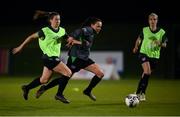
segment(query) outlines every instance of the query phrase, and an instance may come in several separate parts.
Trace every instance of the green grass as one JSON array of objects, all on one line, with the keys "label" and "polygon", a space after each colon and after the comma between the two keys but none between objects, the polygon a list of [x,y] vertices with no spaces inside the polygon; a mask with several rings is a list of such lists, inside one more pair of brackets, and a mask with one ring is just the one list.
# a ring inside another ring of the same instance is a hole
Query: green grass
[{"label": "green grass", "polygon": [[[155,115],[168,116],[175,116],[180,115],[180,93],[178,93],[180,90],[180,80],[165,80],[156,78],[150,80],[150,81],[146,96],[147,100],[146,102],[141,102],[137,107],[133,108],[129,108],[125,105],[124,100],[126,95],[135,91],[139,79],[132,78],[119,80],[120,81],[102,81],[93,91],[97,98],[96,102],[91,101],[90,99],[82,94],[82,90],[87,86],[89,81],[85,80],[70,80],[70,81],[65,91],[65,96],[72,102],[69,104],[64,104],[54,99],[54,96],[57,90],[57,87],[51,89],[43,94],[39,99],[35,99],[35,93],[39,87],[31,91],[29,95],[29,100],[25,101],[22,97],[21,85],[30,82],[33,78],[20,77],[22,78],[12,77],[0,77],[0,116],[27,116],[25,115],[32,116],[88,116],[125,116],[129,116],[133,115],[144,116],[148,115],[151,116]],[[73,88],[79,88],[79,91],[74,91]]]}]

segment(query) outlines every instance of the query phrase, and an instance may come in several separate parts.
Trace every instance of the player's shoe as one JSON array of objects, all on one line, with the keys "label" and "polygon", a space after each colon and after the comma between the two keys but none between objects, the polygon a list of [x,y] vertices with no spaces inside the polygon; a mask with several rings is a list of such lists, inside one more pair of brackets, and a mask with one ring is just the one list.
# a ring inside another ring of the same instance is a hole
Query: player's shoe
[{"label": "player's shoe", "polygon": [[140,93],[142,94],[137,94],[139,101],[146,101],[146,97],[144,93]]},{"label": "player's shoe", "polygon": [[42,85],[38,91],[36,93],[36,98],[39,98],[46,90],[45,89],[45,85]]},{"label": "player's shoe", "polygon": [[146,97],[144,93],[143,92],[140,96],[140,101],[146,101]]},{"label": "player's shoe", "polygon": [[70,101],[66,99],[63,95],[56,95],[55,98],[56,100],[60,100],[62,102],[67,104],[71,102]]},{"label": "player's shoe", "polygon": [[26,86],[27,85],[24,85],[21,87],[23,92],[23,96],[25,100],[28,100],[28,95],[29,91]]},{"label": "player's shoe", "polygon": [[83,92],[84,95],[88,96],[91,100],[96,101],[96,98],[92,93],[85,90]]}]

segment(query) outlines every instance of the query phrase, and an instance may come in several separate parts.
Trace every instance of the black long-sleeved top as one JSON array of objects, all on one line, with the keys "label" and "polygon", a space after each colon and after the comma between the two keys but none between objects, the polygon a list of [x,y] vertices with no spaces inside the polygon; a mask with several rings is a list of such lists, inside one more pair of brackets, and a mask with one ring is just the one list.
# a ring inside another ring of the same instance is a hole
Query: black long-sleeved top
[{"label": "black long-sleeved top", "polygon": [[96,34],[94,30],[90,27],[85,27],[78,29],[71,33],[69,36],[72,37],[77,40],[82,42],[82,44],[81,45],[77,44],[73,45],[69,51],[69,56],[77,57],[81,59],[86,60],[89,58],[90,53],[90,49],[92,46],[95,35]]}]

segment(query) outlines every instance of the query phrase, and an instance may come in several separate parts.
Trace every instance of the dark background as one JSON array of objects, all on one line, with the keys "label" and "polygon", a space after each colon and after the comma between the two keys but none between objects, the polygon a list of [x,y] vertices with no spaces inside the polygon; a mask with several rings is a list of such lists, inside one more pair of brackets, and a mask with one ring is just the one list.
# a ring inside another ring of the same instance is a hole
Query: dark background
[{"label": "dark background", "polygon": [[[111,50],[116,51],[124,51],[124,71],[122,75],[140,75],[141,68],[135,55],[133,55],[131,51],[134,45],[134,43],[142,27],[148,25],[147,19],[148,15],[152,12],[158,13],[159,17],[159,26],[165,29],[169,40],[167,49],[163,50],[160,64],[157,70],[154,74],[160,76],[164,78],[179,78],[180,70],[179,64],[180,58],[180,47],[178,35],[180,27],[180,16],[178,3],[174,1],[161,1],[155,0],[137,1],[125,0],[127,1],[109,0],[104,1],[100,0],[37,0],[11,1],[8,0],[1,2],[0,7],[1,14],[0,17],[0,38],[1,42],[0,44],[0,48],[12,48],[16,46],[21,42],[30,34],[38,30],[39,22],[38,23],[32,20],[33,15],[36,10],[55,11],[61,13],[61,25],[67,29],[67,32],[70,32],[79,26],[87,17],[91,16],[95,16],[103,20],[103,29],[98,38],[92,50],[103,50],[107,51]],[[12,57],[12,67],[11,74],[23,74],[40,73],[42,69],[41,69],[40,59],[39,59],[41,55],[36,42],[31,43],[20,55]],[[33,57],[26,56],[28,55]]]},{"label": "dark background", "polygon": [[178,23],[179,21],[179,17],[180,13],[178,13],[179,9],[178,3],[174,1],[166,1],[152,0],[140,1],[136,0],[134,1],[128,0],[124,1],[112,0],[101,1],[95,0],[27,0],[21,1],[15,0],[13,1],[7,0],[2,2],[1,3],[1,24],[7,23],[8,24],[24,24],[31,23],[32,17],[32,15],[36,9],[51,11],[55,11],[59,12],[62,16],[63,20],[63,22],[79,22],[83,20],[89,16],[97,16],[104,20],[106,22],[112,22],[133,23],[139,23],[146,22],[146,17],[149,13],[153,12],[157,13],[160,17],[161,22],[166,23]]}]

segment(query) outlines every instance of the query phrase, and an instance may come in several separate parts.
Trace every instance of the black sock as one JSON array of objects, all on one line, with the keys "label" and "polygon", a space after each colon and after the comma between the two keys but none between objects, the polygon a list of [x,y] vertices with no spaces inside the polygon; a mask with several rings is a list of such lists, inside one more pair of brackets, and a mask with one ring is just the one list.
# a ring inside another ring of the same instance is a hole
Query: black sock
[{"label": "black sock", "polygon": [[59,84],[58,91],[56,95],[63,95],[63,92],[70,78],[71,77],[63,76],[60,78],[59,77],[58,84]]},{"label": "black sock", "polygon": [[142,93],[146,94],[145,93],[147,88],[150,75],[144,74],[143,79],[144,79],[143,82],[142,89]]},{"label": "black sock", "polygon": [[26,86],[27,89],[29,90],[34,88],[40,85],[41,85],[40,80],[40,78],[37,78],[35,79],[30,83],[27,85]]},{"label": "black sock", "polygon": [[46,90],[47,90],[59,84],[59,83],[61,79],[61,77],[54,79],[43,88]]},{"label": "black sock", "polygon": [[143,78],[141,78],[138,85],[137,89],[136,94],[140,94],[142,91],[142,86]]},{"label": "black sock", "polygon": [[143,78],[142,77],[138,85],[138,87],[136,93],[136,94],[145,93],[148,83],[148,80],[150,76],[151,75],[145,74],[144,73]]},{"label": "black sock", "polygon": [[85,91],[90,92],[91,92],[91,90],[101,81],[101,77],[100,79],[99,77],[95,75],[92,79],[89,85],[85,90]]}]

